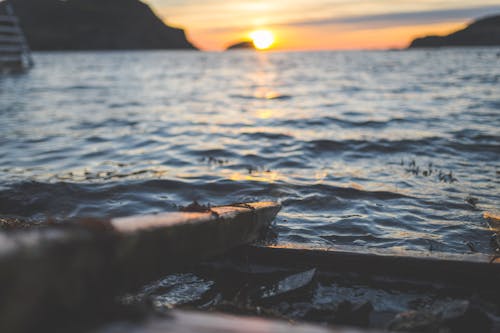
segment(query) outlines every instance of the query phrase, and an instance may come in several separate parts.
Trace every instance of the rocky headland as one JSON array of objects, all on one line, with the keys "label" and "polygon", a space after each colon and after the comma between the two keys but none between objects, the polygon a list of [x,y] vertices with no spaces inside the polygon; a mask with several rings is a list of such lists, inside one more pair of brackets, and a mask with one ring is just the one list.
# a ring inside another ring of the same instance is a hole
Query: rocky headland
[{"label": "rocky headland", "polygon": [[29,44],[33,50],[123,50],[146,49],[197,49],[194,45],[188,41],[183,30],[166,25],[153,11],[149,6],[138,0],[25,0],[10,0],[16,14],[19,18]]},{"label": "rocky headland", "polygon": [[477,46],[500,46],[500,15],[496,15],[476,20],[465,28],[445,36],[428,36],[414,39],[408,48],[420,48],[443,47],[447,47],[452,46],[456,47]]}]

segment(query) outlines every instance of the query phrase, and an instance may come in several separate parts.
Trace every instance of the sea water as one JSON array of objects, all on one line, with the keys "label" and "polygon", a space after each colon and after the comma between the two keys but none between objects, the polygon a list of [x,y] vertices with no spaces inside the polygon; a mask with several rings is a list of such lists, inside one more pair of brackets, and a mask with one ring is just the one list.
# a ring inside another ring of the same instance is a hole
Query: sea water
[{"label": "sea water", "polygon": [[241,51],[221,53],[173,51],[125,52],[34,53],[36,66],[26,73],[0,76],[0,218],[18,218],[35,223],[50,218],[66,224],[79,217],[105,217],[173,211],[193,201],[210,205],[263,200],[278,200],[283,206],[274,227],[278,243],[299,243],[304,246],[359,246],[366,250],[373,248],[464,253],[475,252],[492,253],[491,234],[481,214],[500,209],[500,49],[496,48],[398,51],[300,52],[263,52]]}]

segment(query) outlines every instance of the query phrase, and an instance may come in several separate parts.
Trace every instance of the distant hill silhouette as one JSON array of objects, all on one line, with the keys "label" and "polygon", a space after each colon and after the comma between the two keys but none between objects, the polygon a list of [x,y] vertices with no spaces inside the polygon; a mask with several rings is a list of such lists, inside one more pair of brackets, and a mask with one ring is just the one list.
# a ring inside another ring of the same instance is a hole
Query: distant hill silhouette
[{"label": "distant hill silhouette", "polygon": [[230,50],[245,49],[255,49],[255,47],[252,41],[244,41],[240,42],[233,44],[226,48],[226,50]]},{"label": "distant hill silhouette", "polygon": [[456,46],[500,46],[500,15],[496,15],[480,19],[474,22],[462,30],[457,31],[447,36],[430,36],[414,39],[409,47],[412,48],[435,47]]},{"label": "distant hill silhouette", "polygon": [[193,45],[188,41],[183,30],[170,27],[164,24],[154,13],[149,6],[137,0],[10,0],[25,32],[28,42],[33,50],[82,50],[127,49],[196,49]]}]

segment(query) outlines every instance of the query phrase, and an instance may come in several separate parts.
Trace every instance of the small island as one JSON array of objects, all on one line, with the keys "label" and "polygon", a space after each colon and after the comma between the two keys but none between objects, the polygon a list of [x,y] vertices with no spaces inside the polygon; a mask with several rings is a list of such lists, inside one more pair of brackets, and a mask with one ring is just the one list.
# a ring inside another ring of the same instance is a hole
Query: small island
[{"label": "small island", "polygon": [[247,49],[255,49],[255,47],[253,41],[243,41],[239,42],[232,44],[226,48],[226,51],[232,50]]},{"label": "small island", "polygon": [[16,14],[19,18],[29,44],[33,50],[123,50],[146,49],[196,49],[196,47],[188,41],[183,30],[166,25],[153,11],[148,5],[138,0],[73,0],[69,1],[53,0],[9,0]]},{"label": "small island", "polygon": [[465,28],[445,36],[428,36],[414,39],[408,48],[423,48],[446,47],[491,46],[500,46],[500,15],[496,15],[476,20]]},{"label": "small island", "polygon": [[245,40],[230,45],[226,50],[231,50],[246,49],[257,50],[261,51],[270,49],[274,45],[275,41],[275,37],[273,33],[268,30],[262,29],[260,30],[256,30],[250,33],[249,34],[250,39],[243,39]]}]

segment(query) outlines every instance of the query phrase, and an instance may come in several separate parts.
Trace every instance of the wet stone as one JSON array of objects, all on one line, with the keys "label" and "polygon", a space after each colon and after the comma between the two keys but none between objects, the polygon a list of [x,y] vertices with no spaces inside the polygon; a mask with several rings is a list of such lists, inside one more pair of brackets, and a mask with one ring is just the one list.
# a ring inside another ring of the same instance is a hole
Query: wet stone
[{"label": "wet stone", "polygon": [[474,331],[481,332],[486,332],[490,330],[492,324],[487,314],[477,306],[473,305],[470,301],[463,300],[461,301],[453,301],[445,304],[436,309],[434,313],[438,316],[442,325],[448,328],[453,332],[470,332]]},{"label": "wet stone", "polygon": [[314,276],[316,272],[316,269],[312,269],[307,271],[291,275],[271,285],[267,286],[262,286],[258,293],[258,299],[263,300],[272,300],[277,298],[281,296],[289,296],[293,292],[298,292],[303,290],[312,283]]},{"label": "wet stone", "polygon": [[438,332],[439,326],[439,321],[437,317],[433,314],[428,312],[422,311],[411,310],[399,314],[389,323],[388,328],[390,331],[413,332]]},{"label": "wet stone", "polygon": [[156,310],[170,309],[176,306],[191,304],[203,300],[204,296],[209,292],[214,284],[214,281],[207,281],[193,274],[172,274],[163,279],[144,286],[137,294],[128,294],[122,298],[122,303],[127,304],[135,304],[147,302]]},{"label": "wet stone", "polygon": [[459,333],[472,332],[489,332],[492,325],[491,321],[486,313],[477,306],[472,305],[470,301],[464,300],[454,300],[436,306],[431,309],[421,310],[422,311],[413,310],[401,313],[394,318],[389,325],[389,329],[394,331],[425,332],[455,332]]},{"label": "wet stone", "polygon": [[328,308],[324,307],[311,307],[304,315],[302,318],[305,320],[309,321],[320,322],[331,323],[335,322],[336,318],[336,316],[335,309]]},{"label": "wet stone", "polygon": [[464,316],[470,307],[470,302],[466,300],[462,301],[457,301],[449,303],[437,309],[436,314],[443,320],[454,320],[463,316]]},{"label": "wet stone", "polygon": [[370,302],[354,303],[348,301],[344,301],[339,303],[335,317],[335,323],[345,325],[353,325],[365,327],[369,326],[370,322],[370,315],[373,310],[373,306]]}]

